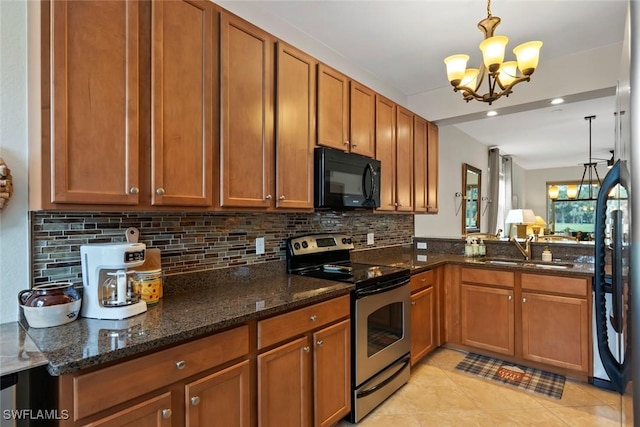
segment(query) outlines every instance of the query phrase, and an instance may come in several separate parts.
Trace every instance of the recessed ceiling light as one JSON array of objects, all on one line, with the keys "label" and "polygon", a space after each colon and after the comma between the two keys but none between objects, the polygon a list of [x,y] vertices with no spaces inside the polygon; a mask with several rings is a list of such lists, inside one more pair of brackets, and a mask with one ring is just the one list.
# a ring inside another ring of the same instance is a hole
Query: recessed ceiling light
[{"label": "recessed ceiling light", "polygon": [[549,102],[553,105],[557,105],[565,102],[563,98],[556,98]]},{"label": "recessed ceiling light", "polygon": [[487,117],[492,117],[497,115],[498,114],[497,111],[491,110],[486,113]]}]

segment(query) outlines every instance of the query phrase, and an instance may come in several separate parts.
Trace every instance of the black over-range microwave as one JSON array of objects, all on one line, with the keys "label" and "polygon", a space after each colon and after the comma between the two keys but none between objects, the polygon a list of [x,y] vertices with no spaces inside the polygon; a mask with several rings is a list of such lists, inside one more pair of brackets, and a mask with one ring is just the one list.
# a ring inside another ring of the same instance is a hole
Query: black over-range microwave
[{"label": "black over-range microwave", "polygon": [[323,147],[317,147],[314,154],[315,163],[314,167],[315,177],[314,181],[315,199],[314,204],[315,208],[325,208],[338,210],[364,208],[376,208],[380,206],[380,175],[381,165],[380,161],[363,156]]}]

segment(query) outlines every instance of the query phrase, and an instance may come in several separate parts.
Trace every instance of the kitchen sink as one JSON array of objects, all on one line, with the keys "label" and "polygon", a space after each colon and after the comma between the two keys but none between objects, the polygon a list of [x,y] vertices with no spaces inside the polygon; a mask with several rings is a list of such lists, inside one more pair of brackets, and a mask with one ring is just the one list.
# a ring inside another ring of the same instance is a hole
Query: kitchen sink
[{"label": "kitchen sink", "polygon": [[547,269],[557,269],[559,270],[572,268],[574,265],[573,263],[557,262],[550,262],[535,260],[522,260],[518,259],[496,258],[485,258],[484,261],[485,264],[505,266],[520,267],[534,268]]}]

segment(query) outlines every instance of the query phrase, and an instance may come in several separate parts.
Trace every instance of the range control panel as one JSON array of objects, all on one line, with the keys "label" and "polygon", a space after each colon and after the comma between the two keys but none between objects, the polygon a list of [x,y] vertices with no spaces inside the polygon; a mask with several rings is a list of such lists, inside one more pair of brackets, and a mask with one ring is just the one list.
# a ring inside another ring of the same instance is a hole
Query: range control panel
[{"label": "range control panel", "polygon": [[352,250],[354,247],[351,237],[346,235],[332,234],[317,234],[313,235],[301,236],[289,239],[289,249],[294,256],[341,250]]}]

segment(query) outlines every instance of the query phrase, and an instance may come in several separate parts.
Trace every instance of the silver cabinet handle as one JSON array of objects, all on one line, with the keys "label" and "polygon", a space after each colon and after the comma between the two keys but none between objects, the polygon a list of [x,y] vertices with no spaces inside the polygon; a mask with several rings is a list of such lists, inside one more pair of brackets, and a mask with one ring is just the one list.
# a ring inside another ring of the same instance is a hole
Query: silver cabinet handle
[{"label": "silver cabinet handle", "polygon": [[200,397],[198,396],[193,396],[192,398],[191,396],[190,402],[192,406],[197,406],[200,402]]},{"label": "silver cabinet handle", "polygon": [[351,144],[352,149],[353,148],[356,148],[357,146],[357,144]]},{"label": "silver cabinet handle", "polygon": [[321,347],[321,345],[322,347],[324,343],[323,340],[318,340],[316,343],[317,345]]},{"label": "silver cabinet handle", "polygon": [[309,346],[305,346],[304,348],[303,346],[303,351],[308,353],[310,351],[310,347]]},{"label": "silver cabinet handle", "polygon": [[526,298],[523,298],[522,301],[523,303],[526,302]]},{"label": "silver cabinet handle", "polygon": [[176,362],[176,365],[177,369],[184,369],[186,366],[186,362],[183,360]]},{"label": "silver cabinet handle", "polygon": [[412,306],[415,306],[416,304],[415,300],[414,302],[413,300],[411,303]]},{"label": "silver cabinet handle", "polygon": [[394,206],[397,207],[400,205],[396,202],[395,204],[394,202]]},{"label": "silver cabinet handle", "polygon": [[134,195],[139,193],[139,188],[137,187],[131,187],[129,191],[130,194]]},{"label": "silver cabinet handle", "polygon": [[426,278],[422,278],[421,281],[422,283],[426,282]]},{"label": "silver cabinet handle", "polygon": [[172,414],[172,410],[170,409],[163,409],[161,412],[163,418],[166,419],[170,418]]},{"label": "silver cabinet handle", "polygon": [[349,145],[349,141],[347,140],[348,141],[344,141],[343,144],[345,145]]},{"label": "silver cabinet handle", "polygon": [[310,318],[311,321],[314,322],[317,320],[317,316],[314,314],[315,315],[311,315]]},{"label": "silver cabinet handle", "polygon": [[270,195],[266,195],[265,197],[265,200],[270,200],[272,199],[272,195],[268,194]]},{"label": "silver cabinet handle", "polygon": [[165,193],[165,192],[164,188],[161,187],[156,189],[156,194],[159,195],[164,195]]},{"label": "silver cabinet handle", "polygon": [[509,302],[510,301],[512,300],[512,296],[510,294],[508,297]]},{"label": "silver cabinet handle", "polygon": [[285,196],[283,195],[282,194],[279,198],[279,200],[285,200]]}]

